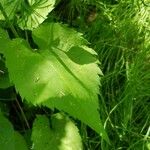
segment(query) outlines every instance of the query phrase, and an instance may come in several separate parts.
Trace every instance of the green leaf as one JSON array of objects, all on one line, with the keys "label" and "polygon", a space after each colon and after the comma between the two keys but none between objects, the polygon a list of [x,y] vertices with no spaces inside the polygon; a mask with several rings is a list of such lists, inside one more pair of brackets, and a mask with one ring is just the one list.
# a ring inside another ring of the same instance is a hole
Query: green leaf
[{"label": "green leaf", "polygon": [[[3,10],[6,14],[8,18],[7,19],[11,20],[11,18],[12,20],[15,14],[19,4],[20,4],[20,0],[2,0],[0,1],[2,8],[3,6]],[[0,20],[5,20],[6,19],[2,12],[1,11],[0,9]]]},{"label": "green leaf", "polygon": [[[83,39],[81,35],[73,30],[59,24],[52,23],[41,25],[40,27],[33,31],[33,35],[35,43],[39,46],[39,50],[36,52],[31,49],[23,40],[19,39],[14,41],[11,47],[6,49],[6,64],[8,68],[9,72],[10,80],[14,83],[16,88],[19,92],[22,97],[33,104],[44,105],[50,108],[56,107],[58,109],[66,112],[75,117],[79,119],[91,127],[105,139],[108,141],[108,138],[100,119],[98,109],[98,97],[100,81],[99,76],[101,72],[95,61],[95,63],[93,59],[93,51],[87,49],[88,53],[88,57],[86,57],[86,63],[84,62],[81,64],[76,63],[70,59],[66,53],[73,47],[81,47],[88,43]],[[81,59],[85,60],[84,55],[81,55]],[[86,50],[85,46],[82,50]],[[91,53],[91,58],[89,54],[89,53]]]},{"label": "green leaf", "polygon": [[1,111],[0,113],[0,148],[3,150],[14,150],[15,146],[14,148],[14,132],[12,124],[1,114]]},{"label": "green leaf", "polygon": [[28,29],[31,30],[39,26],[39,24],[40,24],[46,19],[48,14],[54,9],[55,1],[57,0],[26,0],[28,1],[28,5],[23,4],[25,8],[21,15],[19,21],[18,19],[18,23],[20,27],[20,28],[24,29]]},{"label": "green leaf", "polygon": [[26,143],[24,139],[18,132],[14,131],[12,124],[1,114],[1,113],[0,111],[0,148],[3,150],[28,150]]},{"label": "green leaf", "polygon": [[[46,23],[42,25],[37,29],[36,28],[33,32],[33,35],[34,41],[38,44],[39,48],[44,49],[50,49],[50,47],[58,47],[56,48],[66,52],[70,50],[73,46],[78,46],[87,45],[88,43],[88,41],[87,40],[83,38],[81,33],[77,32],[74,30],[69,28],[65,25],[63,25],[63,26],[58,23]],[[92,53],[93,55],[93,52]]]},{"label": "green leaf", "polygon": [[82,150],[82,144],[80,135],[79,135],[77,127],[74,124],[69,118],[64,115],[60,114],[56,114],[52,116],[51,120],[51,125],[49,121],[50,121],[46,116],[39,115],[34,122],[33,127],[32,134],[32,138],[33,144],[32,146],[33,150],[42,150],[44,147],[44,150],[51,150],[49,149],[56,150]]},{"label": "green leaf", "polygon": [[90,49],[86,47],[73,46],[75,47],[73,47],[66,53],[71,60],[78,64],[82,64],[81,65],[90,63],[95,62],[96,62],[97,59],[95,58],[97,57],[91,56],[91,53],[85,49]]},{"label": "green leaf", "polygon": [[0,28],[0,54],[4,54],[4,49],[6,49],[6,48],[9,44],[8,43],[10,42],[8,34],[4,29]]},{"label": "green leaf", "polygon": [[14,133],[15,143],[15,150],[28,150],[27,145],[25,140],[21,134],[19,132],[15,131]]},{"label": "green leaf", "polygon": [[9,39],[8,33],[4,30],[5,29],[0,28],[0,39],[3,39],[1,38],[5,39]]}]

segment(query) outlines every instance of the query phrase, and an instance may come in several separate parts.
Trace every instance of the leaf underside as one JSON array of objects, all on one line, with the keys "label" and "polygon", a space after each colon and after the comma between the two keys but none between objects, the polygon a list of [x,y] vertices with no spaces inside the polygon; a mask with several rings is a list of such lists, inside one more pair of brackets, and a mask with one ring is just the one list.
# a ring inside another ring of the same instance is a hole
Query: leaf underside
[{"label": "leaf underside", "polygon": [[[6,50],[5,54],[6,58],[6,66],[8,67],[10,79],[15,85],[16,88],[22,97],[26,99],[29,102],[36,105],[44,105],[50,108],[56,108],[60,110],[64,111],[75,117],[79,119],[88,125],[101,135],[104,139],[108,141],[108,139],[100,120],[98,110],[98,98],[100,79],[99,81],[99,76],[101,72],[98,66],[95,57],[95,52],[91,49],[86,46],[87,42],[80,34],[71,29],[66,26],[55,23],[48,23],[42,25],[33,31],[33,36],[34,42],[40,47],[36,51],[30,48],[25,41],[20,39],[14,40],[10,47]],[[77,53],[72,53],[71,50],[77,50]],[[81,57],[80,59],[78,58],[73,59],[73,55],[75,57]],[[84,59],[84,54],[88,55]],[[81,56],[79,54],[81,50]]]},{"label": "leaf underside", "polygon": [[40,24],[46,19],[48,14],[54,9],[55,1],[56,0],[28,0],[28,5],[24,5],[25,8],[20,17],[18,21],[19,26],[23,29],[27,29],[31,30],[39,26],[39,24]]}]

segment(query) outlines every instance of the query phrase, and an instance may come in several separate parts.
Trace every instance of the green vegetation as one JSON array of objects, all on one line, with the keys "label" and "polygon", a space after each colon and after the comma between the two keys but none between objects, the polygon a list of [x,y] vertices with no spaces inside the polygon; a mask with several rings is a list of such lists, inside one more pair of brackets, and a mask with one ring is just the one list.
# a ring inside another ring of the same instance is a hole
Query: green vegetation
[{"label": "green vegetation", "polygon": [[6,150],[77,150],[150,150],[150,4],[148,0],[66,0],[2,0],[0,3],[0,149]]}]

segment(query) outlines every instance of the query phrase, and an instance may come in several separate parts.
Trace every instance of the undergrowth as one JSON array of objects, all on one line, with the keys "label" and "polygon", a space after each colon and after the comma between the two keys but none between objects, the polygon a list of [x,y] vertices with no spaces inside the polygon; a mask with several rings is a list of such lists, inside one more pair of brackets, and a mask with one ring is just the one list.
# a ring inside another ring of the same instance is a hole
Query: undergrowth
[{"label": "undergrowth", "polygon": [[[44,22],[46,27],[50,21],[55,23],[48,29],[53,31],[53,26],[57,25],[53,33],[57,33],[58,38],[51,40],[51,44],[57,47],[56,53],[51,54],[57,57],[62,56],[57,59],[71,75],[74,73],[73,66],[65,66],[65,63],[68,63],[64,58],[63,54],[57,52],[60,48],[69,49],[70,52],[66,51],[67,56],[73,61],[81,65],[95,62],[95,52],[98,54],[96,63],[103,73],[99,73],[98,84],[96,73],[99,72],[93,64],[94,71],[92,73],[91,67],[86,69],[82,68],[91,80],[89,73],[87,74],[89,69],[95,78],[89,89],[95,92],[91,91],[92,99],[96,98],[95,93],[98,95],[98,102],[99,108],[89,110],[91,103],[82,102],[74,103],[75,107],[67,103],[65,98],[63,99],[64,103],[46,102],[40,103],[40,98],[36,101],[26,94],[24,87],[21,85],[16,85],[19,83],[15,77],[14,69],[8,69],[12,64],[18,58],[12,56],[13,61],[7,62],[9,58],[8,54],[1,54],[0,74],[4,71],[15,80],[13,85],[12,83],[5,88],[0,88],[0,110],[5,117],[4,121],[0,121],[0,128],[6,118],[12,123],[14,129],[20,133],[24,137],[29,149],[42,150],[44,139],[51,146],[44,149],[57,149],[66,150],[79,148],[87,150],[150,150],[150,70],[150,5],[148,0],[125,0],[105,0],[101,1],[97,0],[68,0],[64,1],[58,0],[53,9],[48,15],[47,19]],[[24,45],[24,41],[15,40],[19,47],[36,51],[34,53],[42,54],[42,57],[47,57],[48,53],[42,53],[40,48],[46,49],[47,47],[41,42],[49,40],[48,36],[40,38],[41,35],[46,33],[44,26],[39,29],[36,23],[32,34],[32,25],[26,24],[22,20],[17,24],[14,19],[11,23],[7,17],[5,21],[0,22],[1,27],[7,31],[11,40],[19,37],[24,39],[29,43]],[[77,95],[80,102],[84,96],[88,99],[86,92],[79,92],[85,89],[74,84],[74,80],[68,75],[68,79],[73,81],[68,82],[74,91],[66,98],[74,102]],[[70,142],[73,146],[68,148],[64,146],[57,148],[54,145],[60,144],[61,139],[66,138],[64,141],[69,141],[70,136],[74,137]],[[78,56],[72,57],[74,50],[78,51],[77,46],[80,47],[79,51],[86,49],[86,52],[82,53],[78,52],[78,55],[83,59],[77,59]],[[96,120],[97,113],[97,109],[101,119],[100,125],[104,126],[99,129]],[[45,138],[37,138],[38,134],[46,134],[48,138],[53,140],[49,143]],[[83,37],[88,41],[85,41],[76,34],[74,30],[83,34]],[[64,24],[65,31],[57,24],[58,22]],[[61,97],[65,96],[63,92],[56,98],[56,102]],[[18,11],[16,17],[23,13],[22,11]],[[59,139],[53,139],[57,134],[57,129]],[[90,114],[94,119],[86,118]],[[45,128],[39,123],[41,122],[45,123]],[[103,133],[99,137],[98,129]],[[50,88],[52,91],[55,86],[59,89],[53,82],[54,86]],[[63,128],[67,126],[71,127],[66,129],[66,133]],[[70,46],[66,44],[69,37]],[[90,123],[95,119],[96,125]],[[81,46],[89,46],[90,50]],[[37,55],[37,62],[41,60]],[[53,63],[55,66],[59,68],[58,64]],[[85,44],[79,46],[80,42]],[[16,70],[16,75],[19,68],[19,66]],[[62,123],[62,130],[59,124]],[[28,59],[32,65],[32,60]],[[77,86],[80,90],[75,90]],[[97,104],[92,103],[93,107]],[[88,81],[88,78],[82,81]],[[29,81],[23,81],[24,84]],[[73,38],[74,42],[70,43]],[[41,130],[37,131],[40,126]],[[64,37],[65,33],[68,37]],[[92,53],[92,57],[88,55]],[[98,91],[96,85],[99,86]],[[83,108],[84,104],[87,108]],[[72,44],[75,47],[71,48]],[[54,57],[49,58],[54,60]],[[33,69],[36,69],[33,64]],[[47,129],[49,125],[51,128]],[[63,31],[60,35],[59,32]],[[76,38],[72,37],[73,34]],[[70,97],[73,95],[75,98]],[[96,50],[94,52],[91,49]],[[59,113],[63,111],[61,115]]]}]

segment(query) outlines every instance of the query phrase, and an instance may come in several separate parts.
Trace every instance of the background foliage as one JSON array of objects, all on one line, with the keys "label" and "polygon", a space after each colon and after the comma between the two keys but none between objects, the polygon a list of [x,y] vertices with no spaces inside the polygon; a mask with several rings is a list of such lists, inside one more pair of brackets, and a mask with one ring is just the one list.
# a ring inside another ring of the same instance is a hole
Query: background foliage
[{"label": "background foliage", "polygon": [[150,4],[148,0],[80,0],[36,0],[18,0],[12,1],[2,0],[0,3],[0,86],[0,144],[4,150],[31,149],[38,150],[42,150],[43,146],[47,150],[51,148],[61,150],[77,149],[94,150],[98,149],[107,150],[131,149],[136,150],[150,150],[150,61]]}]

